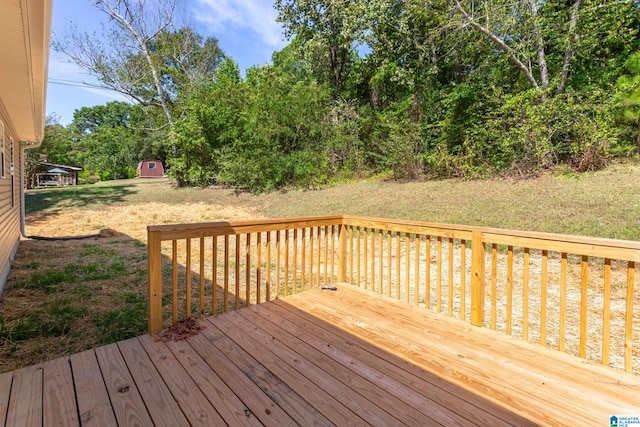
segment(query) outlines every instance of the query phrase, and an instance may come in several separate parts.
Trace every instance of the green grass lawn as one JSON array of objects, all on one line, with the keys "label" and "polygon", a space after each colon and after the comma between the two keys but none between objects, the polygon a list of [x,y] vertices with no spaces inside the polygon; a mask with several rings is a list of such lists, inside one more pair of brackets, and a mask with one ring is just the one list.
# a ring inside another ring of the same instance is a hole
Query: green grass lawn
[{"label": "green grass lawn", "polygon": [[27,213],[72,209],[95,209],[105,205],[128,205],[152,202],[177,204],[194,203],[211,203],[250,209],[265,217],[276,217],[330,214],[352,214],[493,227],[634,240],[640,240],[640,166],[619,165],[603,171],[575,176],[556,176],[548,175],[529,180],[447,180],[411,183],[404,183],[374,180],[345,184],[318,190],[305,191],[297,190],[256,195],[235,192],[229,189],[173,188],[168,180],[134,180],[103,182],[92,186],[28,192],[26,197]]}]

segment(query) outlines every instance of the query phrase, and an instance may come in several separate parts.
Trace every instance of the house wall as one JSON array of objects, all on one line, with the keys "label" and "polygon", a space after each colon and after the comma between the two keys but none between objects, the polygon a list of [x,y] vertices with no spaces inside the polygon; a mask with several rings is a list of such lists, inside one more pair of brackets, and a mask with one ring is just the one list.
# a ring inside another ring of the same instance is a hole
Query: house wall
[{"label": "house wall", "polygon": [[[4,176],[0,176],[0,294],[4,288],[11,262],[15,256],[20,239],[20,206],[21,202],[20,193],[20,176],[22,164],[21,153],[19,146],[19,141],[7,114],[0,102],[0,133],[2,141],[0,145],[3,155],[1,156],[4,168]],[[13,140],[13,172],[11,172],[11,144]]]}]

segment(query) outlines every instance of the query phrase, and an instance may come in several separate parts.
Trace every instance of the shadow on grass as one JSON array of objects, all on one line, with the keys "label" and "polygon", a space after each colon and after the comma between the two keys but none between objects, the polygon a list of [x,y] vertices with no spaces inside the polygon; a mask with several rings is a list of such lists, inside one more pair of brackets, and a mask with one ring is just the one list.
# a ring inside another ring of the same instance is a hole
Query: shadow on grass
[{"label": "shadow on grass", "polygon": [[125,197],[138,192],[129,186],[121,185],[115,185],[111,186],[77,187],[67,187],[60,189],[36,190],[29,191],[25,195],[25,208],[26,214],[44,214],[45,211],[56,211],[73,208],[88,208],[108,205],[125,201]]}]

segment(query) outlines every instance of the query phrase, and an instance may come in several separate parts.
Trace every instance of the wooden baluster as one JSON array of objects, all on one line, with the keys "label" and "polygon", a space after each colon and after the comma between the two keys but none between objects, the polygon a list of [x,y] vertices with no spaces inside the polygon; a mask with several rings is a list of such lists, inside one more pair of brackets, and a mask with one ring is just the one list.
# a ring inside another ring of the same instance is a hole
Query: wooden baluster
[{"label": "wooden baluster", "polygon": [[372,228],[371,231],[371,287],[371,291],[375,293],[375,284],[376,280],[375,275],[376,253],[375,248],[376,234],[376,230]]},{"label": "wooden baluster", "polygon": [[247,233],[245,237],[245,307],[251,306],[251,234]]},{"label": "wooden baluster", "polygon": [[348,283],[353,284],[353,280],[354,256],[354,240],[353,242],[354,236],[353,227],[349,225],[349,266]]},{"label": "wooden baluster", "polygon": [[330,281],[331,285],[334,285],[336,275],[335,266],[335,261],[336,253],[335,249],[336,241],[336,231],[338,227],[337,225],[331,225],[331,245],[330,268]]},{"label": "wooden baluster", "polygon": [[266,287],[265,291],[266,295],[266,300],[267,302],[271,300],[271,263],[272,259],[271,254],[271,231],[267,231],[266,234],[266,274],[265,283]]},{"label": "wooden baluster", "polygon": [[329,241],[329,226],[325,226],[324,229],[324,254],[323,265],[324,263],[323,271],[324,269],[323,285],[325,286],[329,285],[328,278],[328,256],[330,244]]},{"label": "wooden baluster", "polygon": [[387,233],[387,297],[391,297],[391,293],[392,281],[391,282],[392,274],[392,269],[391,254],[392,250],[391,243],[391,230],[388,230]]},{"label": "wooden baluster", "polygon": [[262,241],[261,243],[262,237],[262,233],[257,231],[256,240],[256,259],[257,257],[256,264],[256,304],[261,304],[261,264],[262,258],[261,249]]},{"label": "wooden baluster", "polygon": [[610,321],[611,317],[610,313],[611,295],[611,259],[604,259],[604,285],[603,320],[602,354],[602,364],[608,367],[609,361],[610,335]]},{"label": "wooden baluster", "polygon": [[491,329],[496,330],[497,326],[497,257],[497,244],[492,244],[492,256],[491,279],[492,293],[491,316]]},{"label": "wooden baluster", "polygon": [[312,289],[313,287],[313,270],[314,248],[314,228],[310,226],[309,231],[309,238],[310,242],[309,243],[310,247],[309,254],[309,288]]},{"label": "wooden baluster", "polygon": [[284,230],[284,281],[283,285],[284,287],[284,296],[288,296],[289,292],[289,244],[290,246],[289,237],[289,229]]},{"label": "wooden baluster", "polygon": [[626,301],[625,324],[625,370],[630,373],[632,372],[633,352],[633,319],[634,294],[635,271],[635,262],[629,261],[627,269],[627,286]]},{"label": "wooden baluster", "polygon": [[172,323],[175,324],[178,320],[178,265],[177,258],[178,254],[177,247],[177,241],[173,239],[172,244]]},{"label": "wooden baluster", "polygon": [[400,300],[401,280],[401,252],[400,233],[396,231],[396,289],[395,296],[398,301]]},{"label": "wooden baluster", "polygon": [[451,316],[453,315],[453,305],[454,297],[453,299],[454,287],[453,288],[454,279],[454,245],[453,238],[449,237],[448,240],[448,315]]},{"label": "wooden baluster", "polygon": [[224,238],[224,293],[223,297],[224,301],[224,307],[223,309],[224,313],[228,313],[229,309],[229,259],[230,255],[229,250],[229,235],[225,235]]},{"label": "wooden baluster", "polygon": [[438,235],[437,240],[437,249],[436,262],[437,266],[436,293],[436,311],[441,314],[442,310],[442,237]]},{"label": "wooden baluster", "polygon": [[306,251],[307,241],[306,232],[306,228],[303,228],[301,237],[302,241],[301,251],[301,279],[300,283],[301,291],[305,291],[306,269]]},{"label": "wooden baluster", "polygon": [[514,253],[513,255],[514,247],[512,246],[508,246],[507,265],[507,291],[506,314],[506,334],[511,336],[512,330],[512,318],[513,296],[513,261]]},{"label": "wooden baluster", "polygon": [[281,255],[281,230],[277,230],[276,233],[276,281],[275,298],[278,299],[280,294],[280,285]]},{"label": "wooden baluster", "polygon": [[484,327],[484,309],[485,287],[485,247],[482,233],[475,230],[472,234],[472,239],[471,288],[471,324],[480,327]]},{"label": "wooden baluster", "polygon": [[356,249],[357,255],[357,286],[361,288],[361,252],[360,248],[361,246],[361,232],[360,227],[356,227],[356,241],[357,245]]},{"label": "wooden baluster", "polygon": [[588,256],[583,256],[581,264],[581,293],[580,316],[580,357],[586,358],[587,329],[588,315],[588,274],[589,276],[588,260]]},{"label": "wooden baluster", "polygon": [[321,252],[322,245],[321,228],[319,225],[317,228],[317,246],[316,269],[316,282],[317,288],[319,288],[321,283]]},{"label": "wooden baluster", "polygon": [[464,321],[466,318],[466,239],[461,239],[460,244],[460,319]]},{"label": "wooden baluster", "polygon": [[204,247],[204,237],[200,237],[200,267],[199,272],[200,276],[199,281],[200,288],[199,303],[199,318],[204,319],[205,294],[205,290],[204,253],[205,252]]},{"label": "wooden baluster", "polygon": [[522,320],[523,338],[526,342],[528,339],[528,328],[529,306],[529,286],[530,264],[530,248],[524,248],[523,263],[523,311]]},{"label": "wooden baluster", "polygon": [[191,318],[191,248],[191,239],[187,237],[186,242],[186,263],[185,286],[185,290],[186,294],[185,299],[185,310],[186,318]]},{"label": "wooden baluster", "polygon": [[297,273],[298,263],[297,265],[298,257],[297,255],[298,251],[298,230],[297,228],[293,230],[293,257],[292,280],[292,294],[296,294],[297,288]]},{"label": "wooden baluster", "polygon": [[383,242],[383,231],[379,230],[378,236],[379,240],[379,278],[380,294],[383,294],[383,273],[384,275],[383,268],[384,247]]},{"label": "wooden baluster", "polygon": [[548,251],[543,249],[542,253],[542,257],[541,288],[541,292],[540,325],[540,342],[542,345],[546,345],[546,335],[547,313],[547,300],[548,278]]},{"label": "wooden baluster", "polygon": [[417,233],[414,237],[415,245],[415,257],[414,280],[414,302],[415,306],[419,306],[419,295],[420,273],[420,237]]},{"label": "wooden baluster", "polygon": [[430,310],[430,303],[431,291],[430,287],[431,269],[431,265],[430,261],[431,255],[431,236],[427,234],[426,238],[425,259],[425,308]]},{"label": "wooden baluster", "polygon": [[408,303],[410,302],[410,276],[411,250],[410,237],[409,233],[405,233],[405,249],[406,253],[405,260],[405,302]]},{"label": "wooden baluster", "polygon": [[217,317],[218,311],[217,303],[218,295],[218,289],[217,266],[217,258],[218,254],[217,245],[217,236],[213,236],[212,239],[212,315]]},{"label": "wooden baluster", "polygon": [[236,234],[235,237],[235,278],[234,276],[235,284],[235,294],[234,298],[235,304],[235,308],[237,311],[240,307],[240,248],[241,244],[240,239],[240,235]]},{"label": "wooden baluster", "polygon": [[369,229],[364,227],[363,232],[363,261],[364,285],[364,289],[367,290],[368,288],[368,239]]},{"label": "wooden baluster", "polygon": [[559,351],[565,351],[565,340],[566,318],[566,295],[567,273],[567,253],[562,252],[561,257],[561,267],[560,290],[560,310]]}]

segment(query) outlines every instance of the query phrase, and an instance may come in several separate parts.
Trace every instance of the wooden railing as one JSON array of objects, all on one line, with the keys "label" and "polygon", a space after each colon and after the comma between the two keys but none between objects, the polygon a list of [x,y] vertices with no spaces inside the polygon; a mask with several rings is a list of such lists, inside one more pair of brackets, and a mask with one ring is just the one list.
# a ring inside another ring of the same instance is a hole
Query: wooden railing
[{"label": "wooden railing", "polygon": [[[640,287],[636,273],[636,263],[640,261],[640,242],[636,242],[431,223],[350,216],[327,216],[243,222],[156,226],[149,226],[149,332],[156,333],[162,329],[163,317],[174,322],[180,317],[213,315],[315,287],[337,285],[344,282],[480,326],[486,326],[504,333],[632,372],[640,373]],[[172,298],[163,303],[163,288]]]}]

